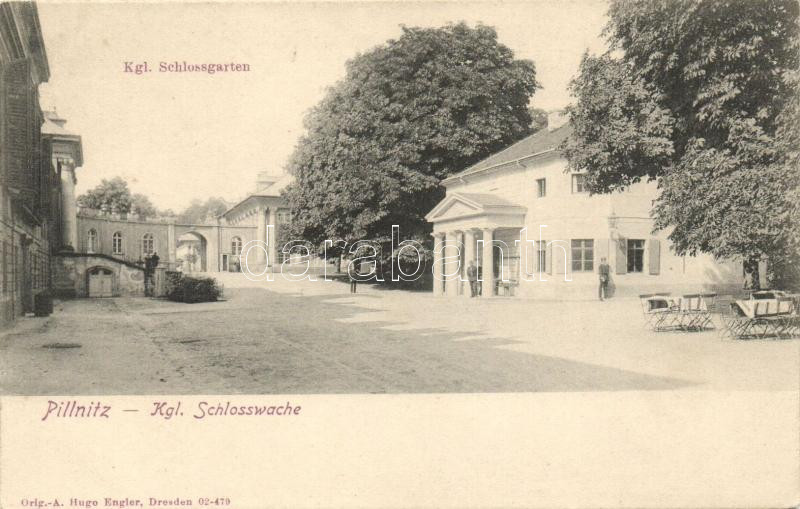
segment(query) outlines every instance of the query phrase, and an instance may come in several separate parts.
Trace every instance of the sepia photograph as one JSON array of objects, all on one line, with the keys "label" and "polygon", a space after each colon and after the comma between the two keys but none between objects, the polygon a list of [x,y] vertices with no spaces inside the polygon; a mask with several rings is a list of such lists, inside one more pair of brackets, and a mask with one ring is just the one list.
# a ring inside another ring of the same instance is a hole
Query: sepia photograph
[{"label": "sepia photograph", "polygon": [[[800,501],[800,7],[796,0],[626,0],[366,2],[0,2],[0,507],[627,507],[796,507]],[[284,473],[255,459],[279,442],[297,449]],[[91,481],[70,458],[94,472],[116,469]],[[86,452],[93,440],[116,453]]]}]

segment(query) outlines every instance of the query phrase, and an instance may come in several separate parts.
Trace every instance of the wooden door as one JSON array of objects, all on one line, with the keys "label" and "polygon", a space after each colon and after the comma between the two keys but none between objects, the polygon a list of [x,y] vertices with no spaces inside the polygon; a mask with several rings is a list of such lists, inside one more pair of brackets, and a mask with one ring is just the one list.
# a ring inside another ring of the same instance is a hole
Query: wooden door
[{"label": "wooden door", "polygon": [[113,276],[111,271],[106,269],[94,269],[89,276],[89,297],[112,297],[112,288]]}]

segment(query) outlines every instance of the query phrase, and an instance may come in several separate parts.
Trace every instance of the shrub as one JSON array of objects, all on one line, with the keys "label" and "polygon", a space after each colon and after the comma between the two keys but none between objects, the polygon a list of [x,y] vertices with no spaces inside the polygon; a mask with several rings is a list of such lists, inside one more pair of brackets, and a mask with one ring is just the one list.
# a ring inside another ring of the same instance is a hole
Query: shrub
[{"label": "shrub", "polygon": [[217,301],[223,291],[214,278],[200,278],[184,276],[179,275],[178,277],[170,276],[167,291],[167,298],[172,301],[189,303],[208,302]]}]

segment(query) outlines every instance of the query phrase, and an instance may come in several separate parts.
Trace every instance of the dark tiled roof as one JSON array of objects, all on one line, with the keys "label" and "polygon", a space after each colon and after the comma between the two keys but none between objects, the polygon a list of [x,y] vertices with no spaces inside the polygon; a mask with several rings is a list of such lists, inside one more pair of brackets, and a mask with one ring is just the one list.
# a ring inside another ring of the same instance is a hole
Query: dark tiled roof
[{"label": "dark tiled roof", "polygon": [[513,161],[542,152],[556,148],[564,141],[571,131],[570,125],[568,123],[551,131],[546,129],[541,130],[484,159],[467,169],[450,177],[450,178],[468,175],[474,173],[479,172],[487,168]]}]

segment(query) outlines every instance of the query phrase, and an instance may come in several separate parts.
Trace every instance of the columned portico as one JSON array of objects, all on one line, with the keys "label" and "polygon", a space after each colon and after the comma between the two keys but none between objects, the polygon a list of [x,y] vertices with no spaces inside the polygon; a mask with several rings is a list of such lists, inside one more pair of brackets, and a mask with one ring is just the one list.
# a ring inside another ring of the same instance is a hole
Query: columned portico
[{"label": "columned portico", "polygon": [[464,263],[462,269],[462,278],[464,282],[463,285],[463,295],[470,296],[471,294],[467,272],[470,262],[474,262],[477,267],[476,246],[476,242],[475,231],[472,229],[466,229],[463,234],[464,254]]},{"label": "columned portico", "polygon": [[482,231],[483,240],[481,262],[482,272],[481,297],[492,297],[494,293],[494,262],[493,243],[494,229],[485,227]]},{"label": "columned portico", "polygon": [[459,276],[460,274],[458,268],[459,262],[458,231],[450,231],[445,234],[445,261],[444,265],[445,293],[449,296],[458,296]]},{"label": "columned portico", "polygon": [[434,296],[439,296],[443,295],[444,285],[442,281],[442,253],[437,251],[436,247],[444,241],[444,234],[440,233],[433,233],[433,245],[434,249],[433,256],[433,292]]},{"label": "columned portico", "polygon": [[[441,269],[445,273],[458,272],[453,281],[447,281],[442,292],[438,280],[434,285],[434,294],[439,295],[443,293],[449,296],[470,295],[468,283],[463,283],[457,279],[467,279],[466,271],[470,261],[475,260],[481,275],[481,296],[490,298],[494,292],[494,260],[493,241],[497,230],[520,229],[524,226],[527,209],[490,194],[450,193],[426,216],[426,220],[434,224],[434,239],[446,238],[447,247],[443,256],[454,258],[445,265],[437,256],[434,260],[434,274]],[[463,233],[463,252],[461,269],[457,270],[455,264],[459,263],[457,243]],[[476,244],[478,239],[482,240],[482,248],[477,249]]]}]

